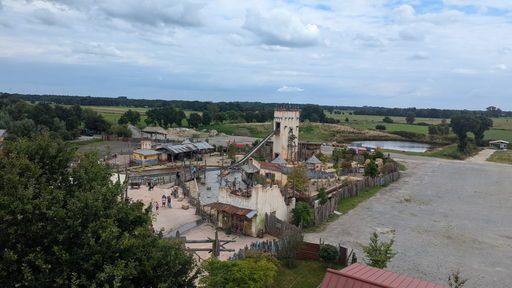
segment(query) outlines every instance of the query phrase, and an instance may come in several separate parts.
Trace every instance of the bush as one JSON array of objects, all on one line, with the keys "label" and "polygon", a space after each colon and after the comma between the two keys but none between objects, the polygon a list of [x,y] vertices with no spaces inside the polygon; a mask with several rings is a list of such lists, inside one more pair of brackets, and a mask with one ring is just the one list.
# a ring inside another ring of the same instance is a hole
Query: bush
[{"label": "bush", "polygon": [[328,200],[327,194],[325,188],[323,187],[318,190],[318,198],[321,205],[325,204]]},{"label": "bush", "polygon": [[386,126],[384,125],[377,125],[376,124],[375,129],[380,130],[386,130]]},{"label": "bush", "polygon": [[293,223],[298,226],[302,223],[303,227],[307,227],[313,224],[314,220],[312,211],[310,207],[307,203],[303,202],[297,202],[295,208],[292,209],[292,211]]},{"label": "bush", "polygon": [[394,120],[392,119],[388,116],[384,117],[382,121],[385,123],[394,123]]},{"label": "bush", "polygon": [[335,263],[337,262],[339,257],[339,253],[338,249],[334,246],[329,244],[323,244],[325,245],[321,245],[319,254],[320,260],[321,258],[324,262],[331,263]]}]

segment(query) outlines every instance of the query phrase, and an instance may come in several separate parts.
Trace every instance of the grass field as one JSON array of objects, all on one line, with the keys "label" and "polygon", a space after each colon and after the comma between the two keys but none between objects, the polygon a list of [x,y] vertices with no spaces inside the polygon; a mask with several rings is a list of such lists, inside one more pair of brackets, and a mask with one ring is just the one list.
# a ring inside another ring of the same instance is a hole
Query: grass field
[{"label": "grass field", "polygon": [[[353,111],[343,111],[344,114],[335,114],[325,111],[326,116],[333,118],[338,119],[343,123],[357,129],[361,129],[376,130],[375,127],[377,124],[386,126],[386,130],[384,132],[404,131],[422,134],[428,134],[428,126],[412,124],[406,124],[405,117],[390,117],[396,123],[386,123],[382,122],[383,116],[365,115],[348,115]],[[512,142],[512,117],[505,118],[492,118],[493,122],[493,128],[485,132],[485,140],[498,140],[500,139]],[[414,123],[440,124],[443,119],[433,118],[416,118]],[[345,118],[349,118],[349,122],[345,122]],[[446,122],[450,122],[448,118]]]},{"label": "grass field", "polygon": [[510,150],[507,150],[503,151],[497,151],[492,154],[487,160],[488,161],[502,163],[508,164],[512,164],[512,151]]},{"label": "grass field", "polygon": [[[326,263],[318,261],[306,260],[297,260],[297,268],[289,269],[282,264],[278,272],[278,275],[275,281],[272,285],[272,287],[285,288],[315,288],[319,286],[322,281],[326,271],[329,267]],[[343,267],[337,265],[331,268],[335,269],[340,269]]]}]

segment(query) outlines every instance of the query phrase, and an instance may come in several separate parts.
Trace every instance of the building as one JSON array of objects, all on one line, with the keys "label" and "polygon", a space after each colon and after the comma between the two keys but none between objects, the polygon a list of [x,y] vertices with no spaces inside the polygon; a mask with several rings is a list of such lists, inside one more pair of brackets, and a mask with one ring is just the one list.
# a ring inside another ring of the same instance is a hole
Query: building
[{"label": "building", "polygon": [[142,139],[140,142],[140,149],[144,150],[148,150],[152,149],[152,140],[150,139]]},{"label": "building", "polygon": [[322,167],[322,163],[314,154],[313,156],[312,156],[306,161],[306,165],[309,170],[320,171]]},{"label": "building", "polygon": [[206,142],[199,142],[193,143],[187,140],[181,144],[174,144],[164,145],[158,146],[155,150],[167,155],[166,159],[173,162],[177,160],[182,160],[186,158],[192,159],[194,155],[198,155],[207,151],[214,148],[213,146]]},{"label": "building", "polygon": [[256,237],[259,231],[264,229],[265,217],[265,213],[274,213],[280,220],[287,221],[290,217],[291,211],[295,206],[295,200],[293,197],[288,206],[277,185],[268,186],[256,185],[246,189],[236,186],[227,185],[219,188],[219,193],[217,202],[204,205],[216,211],[216,219],[219,227],[226,229],[230,229],[232,233],[239,233]]},{"label": "building", "polygon": [[489,144],[492,148],[501,149],[506,150],[509,143],[508,141],[502,140],[496,140],[494,141],[490,141]]},{"label": "building", "polygon": [[137,149],[132,152],[132,156],[133,160],[136,164],[147,165],[145,164],[156,163],[162,160],[159,158],[162,157],[161,152],[153,150],[149,150]]},{"label": "building", "polygon": [[273,154],[272,158],[277,158],[279,155],[283,160],[290,161],[296,161],[298,156],[299,140],[300,110],[280,109],[274,110],[274,134],[272,138],[273,146]]},{"label": "building", "polygon": [[356,263],[341,270],[328,269],[320,286],[320,288],[351,288],[355,287],[364,288],[422,288],[426,287],[431,288],[449,288],[446,286],[440,285],[384,270]]},{"label": "building", "polygon": [[265,176],[265,178],[270,179],[276,184],[282,187],[283,186],[287,184],[287,174],[289,169],[281,164],[270,163],[264,162],[253,161],[253,164],[258,168],[261,175]]}]

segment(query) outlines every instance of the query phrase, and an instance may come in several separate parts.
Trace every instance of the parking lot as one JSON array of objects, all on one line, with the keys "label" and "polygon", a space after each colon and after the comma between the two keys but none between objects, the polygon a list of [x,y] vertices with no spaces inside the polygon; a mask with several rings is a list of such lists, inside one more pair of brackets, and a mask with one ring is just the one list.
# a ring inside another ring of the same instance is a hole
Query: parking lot
[{"label": "parking lot", "polygon": [[431,158],[400,155],[393,155],[409,169],[404,172],[401,180],[381,190],[379,194],[360,205],[328,226],[323,232],[304,235],[307,241],[318,242],[320,238],[328,243],[339,244],[356,250],[360,263],[363,255],[359,244],[367,244],[373,231],[379,231],[384,239],[395,238],[394,248],[398,253],[387,268],[392,271],[445,285],[449,273],[459,269],[464,277],[469,279],[465,287],[512,287],[512,166],[487,162],[454,161]]}]

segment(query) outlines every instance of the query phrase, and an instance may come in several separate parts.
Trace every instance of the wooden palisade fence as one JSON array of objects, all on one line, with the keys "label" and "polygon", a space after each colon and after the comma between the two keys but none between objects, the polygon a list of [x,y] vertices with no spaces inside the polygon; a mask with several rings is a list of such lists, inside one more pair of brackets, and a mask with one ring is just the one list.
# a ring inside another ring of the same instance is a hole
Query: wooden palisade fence
[{"label": "wooden palisade fence", "polygon": [[330,193],[328,201],[322,205],[318,205],[314,210],[315,224],[317,225],[325,221],[329,216],[333,214],[336,208],[338,203],[342,200],[347,198],[352,197],[358,196],[361,191],[367,188],[386,185],[399,179],[400,177],[400,172],[397,171],[381,177],[365,177],[361,180]]}]

